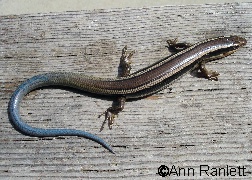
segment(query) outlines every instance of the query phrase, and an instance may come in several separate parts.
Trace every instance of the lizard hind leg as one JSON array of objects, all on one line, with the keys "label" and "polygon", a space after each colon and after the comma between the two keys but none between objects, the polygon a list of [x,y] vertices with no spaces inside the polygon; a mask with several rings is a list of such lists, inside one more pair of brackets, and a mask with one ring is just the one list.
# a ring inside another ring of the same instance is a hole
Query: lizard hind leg
[{"label": "lizard hind leg", "polygon": [[[103,115],[105,115],[105,119],[101,128],[100,131],[102,131],[106,122],[107,121],[108,121],[108,125],[111,130],[115,119],[118,115],[124,108],[124,107],[126,100],[125,96],[118,96],[113,102],[111,107],[110,107],[103,113],[98,117],[100,117]],[[135,52],[136,51],[133,51],[129,53],[127,53],[127,46],[125,46],[122,50],[122,54],[120,59],[120,63],[118,67],[118,78],[122,77],[126,77],[130,75],[131,68],[131,64],[132,62],[131,58]]]}]

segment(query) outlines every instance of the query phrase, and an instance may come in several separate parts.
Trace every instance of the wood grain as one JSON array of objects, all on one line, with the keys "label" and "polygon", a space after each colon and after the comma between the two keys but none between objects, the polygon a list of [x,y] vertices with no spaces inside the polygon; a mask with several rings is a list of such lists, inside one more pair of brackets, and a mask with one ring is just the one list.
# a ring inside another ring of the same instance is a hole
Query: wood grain
[{"label": "wood grain", "polygon": [[[199,169],[200,165],[208,165],[212,168],[245,166],[245,176],[236,175],[232,178],[250,179],[252,171],[252,121],[252,65],[251,61],[252,3],[229,3],[227,4],[193,5],[185,6],[170,6],[135,9],[130,8],[122,9],[83,11],[58,13],[0,16],[0,118],[0,179],[7,179],[109,179],[162,179],[157,173],[160,165],[165,165],[169,167],[194,168],[196,174],[187,176],[182,174],[178,176],[173,174],[167,179],[210,179],[218,177],[223,179],[232,177],[223,174],[216,176],[200,174]],[[12,93],[19,84],[26,79],[38,74],[53,71],[79,72],[94,76],[113,77],[117,75],[117,69],[122,48],[127,45],[130,50],[136,50],[133,60],[133,72],[150,64],[169,54],[166,47],[166,40],[176,38],[182,41],[193,43],[211,37],[222,35],[239,35],[247,38],[248,44],[236,53],[226,58],[208,65],[209,69],[218,70],[221,74],[218,82],[210,81],[188,74],[175,83],[168,89],[147,98],[127,103],[124,111],[120,113],[111,131],[107,126],[99,133],[104,119],[97,116],[112,104],[111,100],[87,96],[83,93],[76,90],[47,88],[34,91],[25,97],[21,107],[22,117],[32,126],[45,128],[56,127],[64,127],[80,129],[96,134],[108,142],[115,149],[116,155],[111,154],[99,145],[89,140],[76,137],[41,138],[25,136],[14,130],[9,121],[7,113],[7,104]]]}]

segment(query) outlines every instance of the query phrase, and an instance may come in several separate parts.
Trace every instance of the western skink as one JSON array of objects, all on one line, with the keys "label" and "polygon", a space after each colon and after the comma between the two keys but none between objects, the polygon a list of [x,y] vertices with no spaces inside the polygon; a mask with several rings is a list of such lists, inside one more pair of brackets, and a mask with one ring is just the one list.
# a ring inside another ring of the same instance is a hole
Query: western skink
[{"label": "western skink", "polygon": [[61,72],[54,72],[38,75],[31,78],[22,83],[14,92],[10,100],[8,108],[9,118],[14,128],[25,135],[40,137],[71,136],[78,136],[90,139],[100,144],[111,152],[114,153],[111,147],[102,139],[97,136],[84,131],[72,129],[46,129],[31,127],[21,119],[19,111],[20,102],[26,94],[33,90],[41,87],[54,85],[67,86],[75,88],[92,93],[109,96],[113,96],[118,97],[119,105],[115,107],[110,107],[106,112],[106,118],[113,121],[114,115],[123,109],[123,105],[126,99],[145,97],[161,90],[167,87],[175,80],[186,72],[196,68],[199,68],[208,79],[217,79],[218,73],[211,71],[207,71],[204,65],[205,62],[221,58],[229,55],[236,51],[237,49],[246,44],[246,39],[236,36],[224,36],[222,37],[212,38],[193,45],[181,45],[184,47],[180,50],[179,44],[177,44],[173,41],[168,41],[171,47],[175,48],[178,52],[134,73],[130,74],[130,59],[133,53],[127,55],[126,50],[126,46],[123,50],[120,66],[123,68],[120,77],[114,78],[100,78],[88,76],[79,73]]}]

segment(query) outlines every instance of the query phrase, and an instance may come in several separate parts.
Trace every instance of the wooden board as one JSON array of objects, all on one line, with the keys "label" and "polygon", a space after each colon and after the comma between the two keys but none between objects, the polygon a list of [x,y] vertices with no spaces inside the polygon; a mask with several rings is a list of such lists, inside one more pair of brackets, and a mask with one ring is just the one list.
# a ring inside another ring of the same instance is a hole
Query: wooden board
[{"label": "wooden board", "polygon": [[[252,170],[252,156],[251,152],[252,122],[252,82],[251,40],[252,28],[252,3],[230,3],[226,4],[193,5],[185,6],[170,6],[135,9],[128,8],[124,9],[101,10],[40,14],[0,16],[0,119],[0,179],[105,179],[162,179],[157,170],[161,165],[165,165],[174,172],[180,168],[189,169],[195,169],[190,174],[181,172],[168,175],[168,179],[209,179],[218,177],[230,179],[232,174],[236,178],[250,179]],[[35,75],[52,71],[78,72],[100,77],[113,77],[117,75],[117,69],[122,48],[127,45],[130,50],[136,50],[133,59],[132,72],[151,64],[170,54],[166,47],[166,40],[177,38],[181,41],[193,43],[212,37],[222,35],[238,35],[246,38],[249,42],[246,46],[231,56],[209,64],[207,67],[220,72],[219,81],[210,81],[187,74],[168,89],[147,98],[127,103],[124,111],[120,113],[111,131],[107,126],[100,132],[104,119],[97,116],[103,112],[111,105],[112,101],[88,96],[80,92],[67,89],[46,88],[29,93],[25,98],[21,107],[21,113],[24,120],[32,126],[45,128],[60,127],[82,129],[99,136],[111,145],[116,153],[112,154],[93,141],[76,137],[40,138],[26,136],[14,130],[9,121],[7,113],[7,105],[11,95],[18,85],[26,79]],[[214,168],[226,168],[214,177]],[[201,165],[208,165],[201,168],[210,168],[208,172],[199,173]],[[240,175],[238,171],[240,166]]]}]

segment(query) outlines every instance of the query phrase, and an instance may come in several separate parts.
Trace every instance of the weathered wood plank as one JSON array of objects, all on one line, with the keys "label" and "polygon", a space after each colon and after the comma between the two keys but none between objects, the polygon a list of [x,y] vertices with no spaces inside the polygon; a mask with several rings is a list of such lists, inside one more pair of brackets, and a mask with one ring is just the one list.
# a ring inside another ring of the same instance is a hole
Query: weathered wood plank
[{"label": "weathered wood plank", "polygon": [[[130,179],[134,178],[159,179],[158,168],[162,164],[172,167],[195,168],[195,174],[188,176],[192,179],[213,177],[199,174],[199,165],[208,165],[212,167],[243,166],[247,169],[243,179],[251,179],[252,159],[251,150],[252,82],[251,47],[252,3],[233,3],[231,4],[222,4],[158,7],[138,9],[120,9],[25,15],[0,17],[0,97],[0,115],[1,119],[0,132],[0,177],[17,179],[22,177],[34,179],[66,178],[93,179],[110,178],[114,179],[123,178]],[[124,110],[116,120],[112,130],[107,127],[99,133],[103,120],[97,116],[111,105],[111,101],[87,96],[77,91],[48,88],[31,92],[25,99],[21,108],[22,117],[31,125],[38,127],[65,127],[81,129],[98,135],[106,140],[113,147],[117,154],[113,155],[94,142],[79,137],[47,138],[40,138],[24,136],[13,129],[9,122],[7,114],[7,104],[12,93],[21,82],[34,75],[55,70],[59,71],[82,72],[88,75],[111,77],[116,75],[122,47],[127,44],[129,49],[138,51],[133,58],[133,72],[152,63],[169,54],[166,47],[166,39],[178,38],[183,41],[194,42],[215,36],[231,34],[240,35],[248,39],[248,44],[235,54],[217,62],[211,63],[208,67],[221,73],[219,81],[215,82],[187,75],[172,85],[172,91],[165,90],[155,95],[138,101],[128,102]],[[182,175],[178,177],[173,175],[171,179],[184,179],[188,177]],[[221,174],[221,178],[231,178]]]}]

